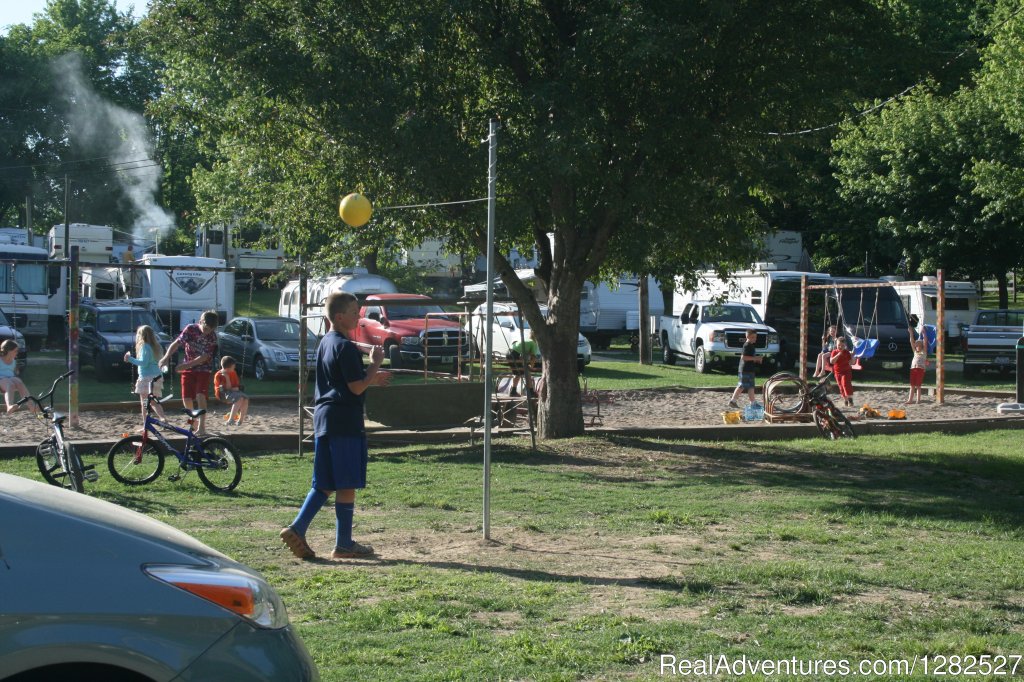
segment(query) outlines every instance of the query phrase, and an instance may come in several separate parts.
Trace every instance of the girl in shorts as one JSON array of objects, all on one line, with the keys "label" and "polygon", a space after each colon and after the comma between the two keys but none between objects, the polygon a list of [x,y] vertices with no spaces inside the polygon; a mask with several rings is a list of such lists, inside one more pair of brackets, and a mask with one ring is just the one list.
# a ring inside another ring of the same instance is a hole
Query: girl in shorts
[{"label": "girl in shorts", "polygon": [[[151,394],[159,397],[162,391],[162,372],[156,360],[163,352],[153,328],[147,325],[142,325],[137,330],[135,344],[136,357],[132,357],[130,352],[125,353],[124,360],[138,367],[138,379],[135,386],[135,391],[140,397],[143,421],[145,422],[147,397]],[[154,411],[161,420],[166,418],[162,406],[159,402],[153,401],[152,406]]]}]

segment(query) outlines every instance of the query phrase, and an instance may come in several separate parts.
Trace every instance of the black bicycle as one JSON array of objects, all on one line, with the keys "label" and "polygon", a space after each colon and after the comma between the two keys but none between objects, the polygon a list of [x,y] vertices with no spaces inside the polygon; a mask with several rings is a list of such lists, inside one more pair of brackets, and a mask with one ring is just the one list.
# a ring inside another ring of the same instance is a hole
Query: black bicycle
[{"label": "black bicycle", "polygon": [[817,384],[809,385],[802,394],[806,405],[810,410],[815,424],[822,435],[827,438],[833,440],[845,437],[857,438],[850,421],[829,398],[827,391],[827,386],[833,374],[827,373]]},{"label": "black bicycle", "polygon": [[84,481],[95,482],[99,477],[93,465],[84,466],[75,446],[64,436],[63,425],[67,415],[53,411],[53,396],[59,383],[71,376],[75,372],[69,371],[56,379],[48,392],[37,397],[29,395],[17,402],[18,407],[30,401],[39,409],[38,415],[48,421],[52,432],[50,436],[39,443],[36,449],[37,466],[42,476],[49,484],[82,493],[84,492]]},{"label": "black bicycle", "polygon": [[[190,428],[182,428],[152,416],[152,403],[169,401],[173,396],[160,399],[151,394],[146,400],[146,415],[143,433],[124,437],[112,446],[107,457],[108,469],[115,480],[130,486],[144,485],[156,480],[163,471],[165,455],[174,454],[179,463],[179,470],[168,479],[175,482],[194,470],[207,488],[215,492],[228,492],[234,489],[241,480],[242,470],[241,459],[228,440],[218,436],[199,436]],[[184,446],[180,449],[175,448],[160,431],[161,427],[185,438]],[[202,409],[185,410],[191,424],[206,412]]]}]

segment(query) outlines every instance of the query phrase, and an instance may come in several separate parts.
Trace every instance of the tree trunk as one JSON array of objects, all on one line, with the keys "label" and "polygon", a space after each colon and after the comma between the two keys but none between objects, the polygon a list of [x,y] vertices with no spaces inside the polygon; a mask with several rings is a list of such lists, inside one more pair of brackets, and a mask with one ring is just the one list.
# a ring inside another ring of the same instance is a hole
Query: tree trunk
[{"label": "tree trunk", "polygon": [[1005,271],[997,273],[996,277],[998,285],[998,292],[999,308],[1005,309],[1008,308],[1009,299],[1008,284],[1008,280]]},{"label": "tree trunk", "polygon": [[549,347],[544,353],[544,385],[539,397],[538,422],[538,434],[541,439],[567,438],[581,435],[584,431],[584,427],[577,367],[577,351],[578,325],[563,325],[572,327],[571,337],[563,329],[559,334],[551,327],[547,328],[552,332]]},{"label": "tree trunk", "polygon": [[639,341],[639,363],[645,365],[653,364],[652,355],[649,304],[649,278],[647,274],[641,273],[638,280],[640,318],[638,327]]}]

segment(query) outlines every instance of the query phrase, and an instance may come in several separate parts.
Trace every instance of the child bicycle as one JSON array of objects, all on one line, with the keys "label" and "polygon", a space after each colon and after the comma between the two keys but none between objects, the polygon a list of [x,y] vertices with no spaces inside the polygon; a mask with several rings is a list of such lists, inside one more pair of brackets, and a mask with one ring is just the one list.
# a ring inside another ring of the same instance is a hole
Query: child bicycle
[{"label": "child bicycle", "polygon": [[[172,481],[178,481],[189,472],[195,470],[199,478],[208,489],[215,492],[229,492],[237,486],[241,478],[241,459],[227,439],[217,436],[200,436],[190,429],[178,427],[153,416],[151,407],[154,400],[162,403],[174,397],[170,395],[163,399],[150,394],[146,401],[146,415],[143,433],[125,436],[111,447],[107,458],[108,468],[114,479],[124,484],[132,486],[147,484],[157,479],[163,471],[165,457],[169,452],[178,458],[180,470],[168,478]],[[185,437],[184,447],[179,450],[172,445],[160,430],[161,428]],[[189,416],[190,424],[206,411],[201,409],[186,410],[182,412]]]},{"label": "child bicycle", "polygon": [[37,466],[42,476],[49,484],[84,493],[84,480],[95,481],[99,478],[93,465],[84,466],[73,444],[64,437],[63,424],[66,418],[65,414],[55,412],[53,406],[53,395],[58,384],[72,375],[72,370],[56,378],[49,392],[38,397],[29,395],[17,402],[17,407],[30,401],[39,409],[38,415],[49,422],[52,434],[38,445],[36,451]]},{"label": "child bicycle", "polygon": [[826,373],[817,384],[807,386],[803,393],[804,402],[810,410],[815,424],[822,435],[827,438],[833,440],[845,437],[855,438],[856,435],[849,420],[836,406],[829,397],[827,393],[827,384],[832,377],[832,373]]}]

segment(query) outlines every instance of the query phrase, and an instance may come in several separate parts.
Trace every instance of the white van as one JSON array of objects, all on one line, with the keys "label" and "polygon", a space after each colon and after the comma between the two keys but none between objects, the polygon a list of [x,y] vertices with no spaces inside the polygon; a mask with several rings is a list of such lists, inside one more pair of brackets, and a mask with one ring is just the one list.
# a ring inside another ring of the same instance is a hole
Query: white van
[{"label": "white van", "polygon": [[[390,293],[399,293],[396,285],[389,279],[380,275],[371,274],[364,268],[347,268],[337,274],[318,278],[307,279],[307,315],[312,315],[307,322],[308,329],[318,336],[322,336],[329,330],[325,320],[319,316],[319,308],[330,293],[337,291],[343,291],[358,295]],[[301,312],[299,301],[299,279],[292,279],[282,289],[279,301],[278,316],[299,319]]]},{"label": "white van", "polygon": [[[944,285],[945,299],[945,338],[952,340],[959,339],[962,334],[962,327],[971,325],[978,307],[978,292],[974,283],[967,281],[945,281]],[[898,280],[894,280],[894,289],[901,299],[908,314],[916,314],[923,324],[937,325],[938,282],[934,276],[924,276],[921,281],[933,284],[916,285],[900,284]]]}]

